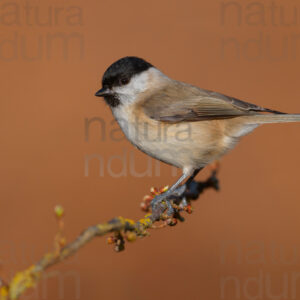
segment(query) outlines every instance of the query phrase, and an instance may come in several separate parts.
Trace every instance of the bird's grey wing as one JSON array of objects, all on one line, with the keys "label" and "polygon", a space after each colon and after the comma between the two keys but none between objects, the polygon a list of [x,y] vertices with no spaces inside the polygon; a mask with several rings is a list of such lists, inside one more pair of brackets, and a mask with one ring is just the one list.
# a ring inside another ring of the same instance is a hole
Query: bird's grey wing
[{"label": "bird's grey wing", "polygon": [[151,118],[161,121],[176,123],[186,121],[199,121],[217,119],[223,119],[263,112],[280,113],[280,112],[268,109],[218,93],[198,88],[187,84],[177,83],[177,85],[171,87],[169,86],[162,89],[145,99],[143,104],[144,112]]}]

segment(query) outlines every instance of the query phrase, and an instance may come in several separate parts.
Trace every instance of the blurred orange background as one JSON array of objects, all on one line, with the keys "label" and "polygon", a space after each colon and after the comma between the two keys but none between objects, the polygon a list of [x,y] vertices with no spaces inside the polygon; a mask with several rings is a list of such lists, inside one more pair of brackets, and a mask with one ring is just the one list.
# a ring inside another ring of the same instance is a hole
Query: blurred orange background
[{"label": "blurred orange background", "polygon": [[[1,200],[0,277],[7,280],[16,272],[29,266],[52,248],[57,226],[53,211],[55,204],[61,204],[66,210],[65,222],[67,240],[71,241],[86,227],[119,215],[135,219],[142,217],[139,205],[144,195],[148,193],[151,186],[163,186],[177,180],[171,167],[156,162],[137,150],[121,135],[108,107],[93,95],[101,86],[101,75],[111,63],[125,55],[135,55],[146,59],[171,77],[264,106],[287,112],[300,112],[299,70],[300,66],[299,36],[300,32],[300,5],[295,1],[155,1],[84,1],[75,0],[55,1],[5,1],[0,3],[0,79],[1,83],[0,122],[1,139],[0,156]],[[299,177],[300,124],[279,125],[266,125],[244,139],[242,143],[222,160],[220,176],[221,192],[208,191],[194,204],[195,212],[177,226],[151,232],[151,236],[127,245],[123,253],[115,253],[111,246],[107,246],[104,238],[93,240],[74,257],[50,269],[35,290],[30,290],[22,299],[182,299],[273,299],[277,295],[284,299],[300,299]],[[204,180],[208,174],[206,170],[197,177]],[[98,118],[87,128],[85,123],[93,118]],[[97,156],[87,163],[87,157]],[[101,160],[101,174],[97,158]]]}]

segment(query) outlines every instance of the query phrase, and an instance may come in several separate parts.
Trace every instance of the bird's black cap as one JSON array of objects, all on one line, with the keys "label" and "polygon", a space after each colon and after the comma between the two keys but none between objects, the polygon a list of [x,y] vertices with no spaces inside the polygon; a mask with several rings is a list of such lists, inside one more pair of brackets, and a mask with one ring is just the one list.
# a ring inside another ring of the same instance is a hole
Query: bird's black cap
[{"label": "bird's black cap", "polygon": [[129,82],[132,76],[133,76],[149,69],[152,65],[148,62],[143,59],[136,57],[132,56],[128,56],[120,59],[112,64],[105,72],[102,79],[102,86],[105,87],[110,88],[114,86],[122,85]]}]

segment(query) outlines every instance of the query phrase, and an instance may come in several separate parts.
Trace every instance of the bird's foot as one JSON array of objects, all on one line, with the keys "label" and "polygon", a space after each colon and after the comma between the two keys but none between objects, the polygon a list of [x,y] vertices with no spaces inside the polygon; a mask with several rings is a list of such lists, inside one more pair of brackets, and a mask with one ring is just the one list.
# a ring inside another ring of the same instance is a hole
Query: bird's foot
[{"label": "bird's foot", "polygon": [[172,205],[172,200],[171,200],[163,193],[164,194],[157,195],[151,202],[151,207],[152,213],[155,219],[159,219],[159,218],[166,209],[167,216],[172,216],[174,213],[174,209]]},{"label": "bird's foot", "polygon": [[153,214],[155,218],[160,218],[159,217],[166,209],[166,213],[168,216],[172,216],[176,213],[172,203],[177,200],[182,197],[182,196],[186,190],[186,185],[183,185],[173,190],[168,190],[160,194],[155,196],[152,200],[150,204],[151,205],[152,213]]},{"label": "bird's foot", "polygon": [[198,182],[194,180],[188,183],[182,185],[175,189],[168,189],[168,187],[160,188],[162,189],[151,188],[151,194],[144,197],[144,198],[141,204],[141,210],[148,212],[152,210],[153,219],[157,220],[162,219],[166,217],[173,217],[173,219],[184,220],[180,215],[180,211],[184,211],[190,214],[193,210],[191,204],[191,200],[196,200],[203,191],[209,188],[212,188],[219,191],[219,182],[217,176],[218,171],[218,167],[212,169],[212,174],[207,180]]}]

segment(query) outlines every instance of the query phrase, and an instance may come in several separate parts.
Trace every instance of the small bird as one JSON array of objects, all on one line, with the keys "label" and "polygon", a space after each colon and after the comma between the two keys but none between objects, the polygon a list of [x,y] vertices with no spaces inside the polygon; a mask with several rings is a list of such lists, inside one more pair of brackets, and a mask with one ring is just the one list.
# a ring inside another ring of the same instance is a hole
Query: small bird
[{"label": "small bird", "polygon": [[[111,109],[112,113],[129,141],[140,150],[154,158],[183,170],[183,175],[164,193],[155,197],[151,203],[154,210],[164,199],[168,206],[168,213],[172,213],[172,206],[169,199],[175,192],[181,195],[201,169],[208,164],[218,159],[230,150],[234,148],[241,138],[252,131],[260,125],[270,123],[300,122],[300,114],[288,114],[265,108],[231,97],[171,79],[150,63],[138,57],[131,56],[122,58],[112,64],[105,72],[102,79],[102,88],[95,95],[104,99]],[[180,186],[187,179],[186,184]]]}]

